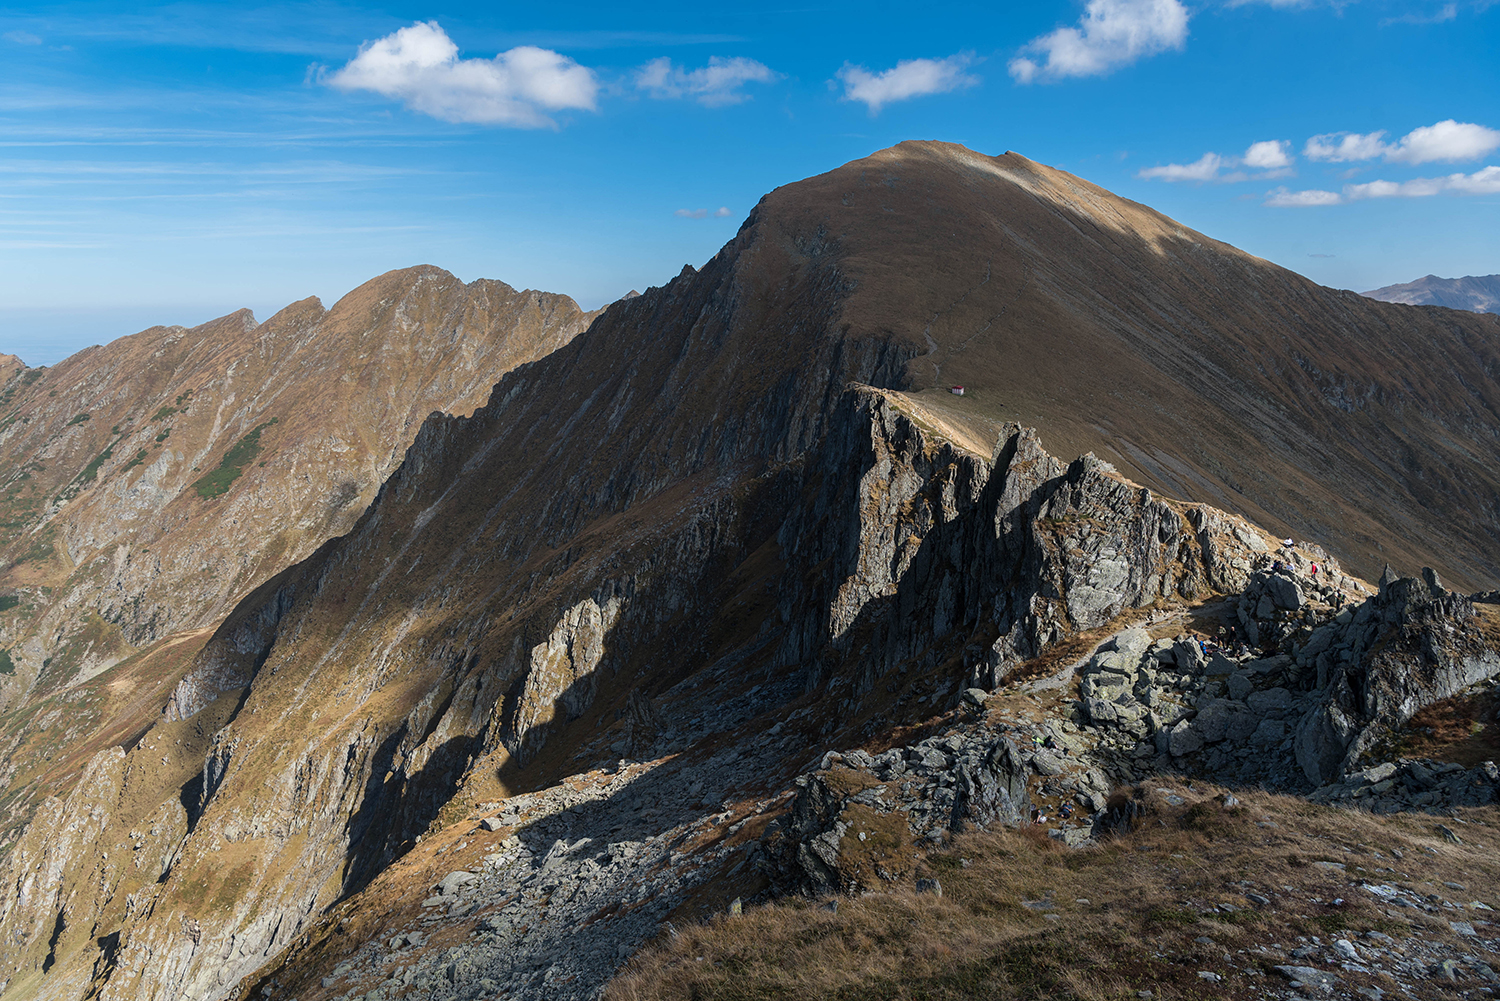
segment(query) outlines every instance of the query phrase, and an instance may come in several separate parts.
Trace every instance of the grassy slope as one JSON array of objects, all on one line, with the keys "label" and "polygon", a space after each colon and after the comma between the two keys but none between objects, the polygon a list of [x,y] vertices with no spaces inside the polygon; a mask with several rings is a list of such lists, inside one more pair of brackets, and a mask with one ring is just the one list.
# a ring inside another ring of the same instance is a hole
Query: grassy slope
[{"label": "grassy slope", "polygon": [[[1260,998],[1268,987],[1286,987],[1275,966],[1328,964],[1286,955],[1315,936],[1324,941],[1374,931],[1468,953],[1476,946],[1447,923],[1488,917],[1482,910],[1435,913],[1387,908],[1356,882],[1386,883],[1500,907],[1500,809],[1465,810],[1444,822],[1461,833],[1462,845],[1444,840],[1433,816],[1358,814],[1264,793],[1240,793],[1240,806],[1224,808],[1213,785],[1162,781],[1148,785],[1152,808],[1139,829],[1072,852],[1033,829],[965,833],[927,857],[921,874],[939,878],[943,897],[901,890],[841,901],[835,913],[822,902],[790,899],[666,934],[632,961],[605,993],[606,1001],[732,1001],[775,998],[945,999],[1132,998],[1145,989],[1158,998]],[[1338,970],[1345,989],[1365,985],[1394,990],[1389,977]],[[1224,978],[1216,983],[1198,977],[1201,970]],[[1251,892],[1271,901],[1257,906]]]}]

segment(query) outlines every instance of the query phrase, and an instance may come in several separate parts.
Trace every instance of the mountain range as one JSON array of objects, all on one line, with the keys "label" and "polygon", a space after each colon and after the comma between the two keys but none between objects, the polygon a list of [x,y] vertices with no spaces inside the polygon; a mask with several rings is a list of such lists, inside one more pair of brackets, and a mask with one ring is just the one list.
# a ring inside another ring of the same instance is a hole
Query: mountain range
[{"label": "mountain range", "polygon": [[[258,325],[241,313],[193,330],[150,330],[40,371],[5,362],[8,573],[5,802],[17,819],[0,850],[1,997],[596,997],[621,963],[665,926],[779,887],[820,893],[911,881],[920,850],[968,820],[1015,821],[1074,796],[1102,815],[1110,790],[1167,768],[1333,797],[1414,711],[1500,671],[1500,629],[1481,598],[1500,582],[1500,316],[1392,305],[1320,286],[1057,169],[940,142],[909,142],[769,193],[713,260],[591,316],[567,299],[417,268],[380,277],[327,310],[307,300]],[[1084,764],[1059,768],[964,714],[1047,704]],[[899,761],[939,761],[949,789],[901,811],[872,792]],[[1208,609],[1261,655],[1223,667],[1188,651]],[[856,819],[897,850],[847,861]],[[1195,704],[1156,690],[1169,661]],[[1196,720],[1242,682],[1210,733]],[[1398,684],[1388,673],[1420,657],[1428,671]],[[1083,665],[1130,681],[1077,681]],[[1015,688],[1063,668],[1056,686]],[[1245,754],[1224,753],[1232,719]]]},{"label": "mountain range", "polygon": [[1363,293],[1368,297],[1383,301],[1416,305],[1433,305],[1456,309],[1492,313],[1500,312],[1500,275],[1470,276],[1453,279],[1440,278],[1434,275],[1429,275],[1411,282],[1387,286]]}]

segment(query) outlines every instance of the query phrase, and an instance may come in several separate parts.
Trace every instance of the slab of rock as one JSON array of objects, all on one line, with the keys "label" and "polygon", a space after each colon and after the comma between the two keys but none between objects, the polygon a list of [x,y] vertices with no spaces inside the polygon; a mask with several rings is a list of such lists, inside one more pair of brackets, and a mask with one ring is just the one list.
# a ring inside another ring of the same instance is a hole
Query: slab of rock
[{"label": "slab of rock", "polygon": [[1319,990],[1325,993],[1331,993],[1338,982],[1338,977],[1333,973],[1310,967],[1300,966],[1276,966],[1275,970],[1294,984],[1300,984],[1305,987]]}]

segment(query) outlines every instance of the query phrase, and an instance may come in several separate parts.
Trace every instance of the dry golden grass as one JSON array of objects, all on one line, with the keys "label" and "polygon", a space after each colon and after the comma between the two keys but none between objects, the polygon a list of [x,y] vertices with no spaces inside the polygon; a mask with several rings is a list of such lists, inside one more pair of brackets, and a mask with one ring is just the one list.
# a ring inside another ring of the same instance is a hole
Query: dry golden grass
[{"label": "dry golden grass", "polygon": [[[1496,906],[1500,875],[1500,810],[1464,810],[1459,820],[1412,814],[1378,818],[1264,793],[1245,793],[1239,806],[1225,809],[1216,798],[1218,787],[1172,781],[1148,784],[1150,811],[1139,830],[1072,852],[1035,829],[965,833],[926,859],[922,873],[941,879],[943,897],[903,889],[841,901],[835,913],[826,901],[786,900],[669,933],[638,955],[607,989],[606,1001],[734,1001],[753,998],[968,999],[1131,999],[1142,989],[1158,998],[1263,997],[1267,987],[1285,985],[1271,969],[1283,960],[1254,951],[1261,945],[1297,946],[1299,936],[1329,938],[1378,930],[1394,936],[1458,943],[1445,915],[1387,908],[1354,882],[1386,882]],[[1388,978],[1344,972],[1344,983],[1393,986]],[[1436,829],[1441,822],[1461,832],[1462,844],[1447,842]],[[1221,974],[1220,984],[1199,979],[1200,970]],[[1464,893],[1442,889],[1446,881],[1463,881]],[[1270,897],[1270,905],[1256,906],[1247,895]],[[1175,806],[1158,789],[1183,798]]]},{"label": "dry golden grass", "polygon": [[1473,767],[1487,760],[1500,760],[1500,693],[1492,689],[1459,695],[1429,705],[1413,716],[1403,727],[1394,744],[1391,756],[1438,759]]}]

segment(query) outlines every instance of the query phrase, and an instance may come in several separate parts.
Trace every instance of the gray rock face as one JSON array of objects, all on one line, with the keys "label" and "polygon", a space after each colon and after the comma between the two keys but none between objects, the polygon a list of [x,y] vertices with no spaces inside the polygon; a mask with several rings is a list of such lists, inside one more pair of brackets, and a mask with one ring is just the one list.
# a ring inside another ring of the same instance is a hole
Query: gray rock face
[{"label": "gray rock face", "polygon": [[[789,812],[773,824],[761,841],[765,855],[760,865],[779,893],[846,894],[876,886],[909,870],[908,846],[971,822],[981,827],[996,823],[1015,825],[1025,822],[1032,805],[1026,782],[1033,766],[1043,775],[1060,773],[1058,758],[1045,751],[1024,754],[1010,738],[983,727],[972,731],[931,738],[911,747],[894,749],[875,756],[829,755],[825,768],[796,779],[797,793]],[[859,833],[873,822],[885,830],[878,853]]]},{"label": "gray rock face", "polygon": [[1303,607],[1306,601],[1301,589],[1293,579],[1278,574],[1270,576],[1266,581],[1267,593],[1274,604],[1274,608],[1290,611],[1295,611]]}]

